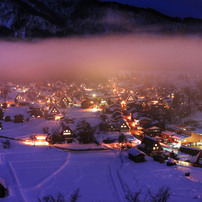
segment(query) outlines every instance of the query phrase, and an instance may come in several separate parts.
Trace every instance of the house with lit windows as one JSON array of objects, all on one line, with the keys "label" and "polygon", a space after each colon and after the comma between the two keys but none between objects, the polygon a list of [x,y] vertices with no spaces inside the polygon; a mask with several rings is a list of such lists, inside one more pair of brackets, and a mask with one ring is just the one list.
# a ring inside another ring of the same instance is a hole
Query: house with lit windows
[{"label": "house with lit windows", "polygon": [[123,132],[128,132],[130,129],[129,125],[127,123],[124,119],[121,119],[117,121],[116,124],[118,131]]},{"label": "house with lit windows", "polygon": [[17,104],[18,102],[23,100],[23,96],[19,93],[18,93],[14,100]]},{"label": "house with lit windows", "polygon": [[157,155],[161,155],[163,153],[163,149],[159,142],[155,139],[151,137],[147,136],[144,136],[144,137],[141,144],[138,146],[138,150],[139,149],[144,152],[148,155],[153,156]]},{"label": "house with lit windows", "polygon": [[65,95],[63,95],[62,97],[61,95],[60,102],[61,103],[59,103],[61,107],[66,107],[72,103],[73,102],[71,98],[69,96]]},{"label": "house with lit windows", "polygon": [[161,129],[160,128],[156,126],[153,126],[144,130],[144,134],[151,137],[160,136],[161,134]]},{"label": "house with lit windows", "polygon": [[105,122],[104,123],[101,128],[103,128],[100,130],[107,131],[115,131],[124,132],[128,132],[130,129],[129,125],[127,123],[124,119],[120,119],[118,120],[109,120]]},{"label": "house with lit windows", "polygon": [[135,99],[134,98],[131,94],[129,94],[126,100],[127,104],[129,102],[134,102]]},{"label": "house with lit windows", "polygon": [[68,122],[62,118],[59,123],[58,128],[57,126],[54,130],[54,134],[55,134],[60,137],[62,142],[67,143],[72,143],[77,136],[75,131],[74,131],[70,125],[72,124]]},{"label": "house with lit windows", "polygon": [[52,106],[48,107],[49,108],[45,110],[44,114],[46,119],[51,119],[49,120],[54,119],[55,119],[56,116],[60,114],[60,112],[56,105],[50,105]]},{"label": "house with lit windows", "polygon": [[62,126],[62,136],[64,137],[65,141],[65,142],[70,143],[72,143],[74,139],[75,137],[76,139],[76,135],[74,131],[67,125],[65,126],[66,125]]}]

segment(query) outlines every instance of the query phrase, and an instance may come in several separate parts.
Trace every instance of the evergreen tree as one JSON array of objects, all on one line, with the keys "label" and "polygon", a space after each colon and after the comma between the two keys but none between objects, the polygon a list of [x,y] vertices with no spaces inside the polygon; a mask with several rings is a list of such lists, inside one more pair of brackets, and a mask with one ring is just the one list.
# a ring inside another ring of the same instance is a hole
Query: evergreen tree
[{"label": "evergreen tree", "polygon": [[118,138],[118,142],[121,144],[121,148],[124,149],[124,145],[128,142],[127,141],[126,137],[122,132]]},{"label": "evergreen tree", "polygon": [[4,114],[3,110],[0,108],[0,120],[3,120]]},{"label": "evergreen tree", "polygon": [[91,127],[90,122],[89,124],[86,120],[82,120],[79,122],[78,123],[76,127],[77,134],[79,138],[80,143],[84,143],[85,144],[90,143],[94,143],[95,141],[94,132],[95,132],[93,128]]}]

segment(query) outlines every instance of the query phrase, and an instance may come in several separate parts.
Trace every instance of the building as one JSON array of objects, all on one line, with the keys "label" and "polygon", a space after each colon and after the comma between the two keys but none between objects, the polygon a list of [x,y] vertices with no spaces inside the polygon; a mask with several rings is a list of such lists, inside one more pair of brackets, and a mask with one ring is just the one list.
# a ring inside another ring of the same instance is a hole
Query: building
[{"label": "building", "polygon": [[193,148],[182,146],[181,146],[179,150],[178,155],[179,162],[188,162],[193,163],[194,166],[197,166],[202,167],[202,150],[200,149]]},{"label": "building", "polygon": [[163,153],[163,149],[162,147],[157,140],[153,138],[148,136],[144,136],[144,137],[141,144],[138,146],[138,150],[139,149],[144,152],[148,155],[152,156],[157,155],[161,155]]},{"label": "building", "polygon": [[145,160],[145,153],[135,148],[131,148],[127,150],[128,156],[128,158],[132,160],[137,163],[138,162],[144,162]]},{"label": "building", "polygon": [[156,126],[153,126],[149,128],[144,130],[144,134],[151,137],[160,136],[161,134],[161,129],[160,128]]}]

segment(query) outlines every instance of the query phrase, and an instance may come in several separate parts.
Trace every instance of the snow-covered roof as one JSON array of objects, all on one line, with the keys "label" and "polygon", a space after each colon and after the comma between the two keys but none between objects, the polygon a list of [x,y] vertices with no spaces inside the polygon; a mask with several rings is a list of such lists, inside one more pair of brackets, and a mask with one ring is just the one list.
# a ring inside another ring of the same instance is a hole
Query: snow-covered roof
[{"label": "snow-covered roof", "polygon": [[153,126],[147,129],[151,130],[159,130],[160,128],[156,126]]},{"label": "snow-covered roof", "polygon": [[12,91],[14,92],[9,92],[7,96],[6,100],[14,100],[19,93],[17,92],[16,92]]},{"label": "snow-covered roof", "polygon": [[134,156],[140,155],[141,154],[145,155],[145,153],[135,148],[131,148],[127,150],[127,153],[132,154]]},{"label": "snow-covered roof", "polygon": [[146,135],[145,134],[145,138],[149,139],[153,141],[158,141],[156,139]]},{"label": "snow-covered roof", "polygon": [[150,118],[146,117],[141,117],[140,116],[139,121],[146,119],[147,120],[152,120]]},{"label": "snow-covered roof", "polygon": [[170,136],[176,135],[176,133],[169,131],[165,130],[167,131],[163,131],[162,133]]},{"label": "snow-covered roof", "polygon": [[188,138],[190,136],[183,134],[175,134],[173,137],[177,139],[182,140]]},{"label": "snow-covered roof", "polygon": [[29,118],[29,114],[27,114],[28,106],[23,107],[25,106],[21,107],[9,107],[5,110],[4,115],[5,116],[11,116],[9,117],[14,118],[14,116],[20,114],[24,116],[24,118]]}]

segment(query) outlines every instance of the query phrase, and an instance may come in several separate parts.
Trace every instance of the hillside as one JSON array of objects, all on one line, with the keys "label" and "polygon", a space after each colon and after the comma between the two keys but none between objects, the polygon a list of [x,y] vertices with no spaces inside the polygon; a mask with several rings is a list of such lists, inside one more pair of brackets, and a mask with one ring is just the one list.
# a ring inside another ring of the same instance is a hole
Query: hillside
[{"label": "hillside", "polygon": [[134,33],[138,34],[147,33],[155,33],[160,34],[164,33],[169,34],[197,34],[201,35],[202,31],[202,19],[187,18],[181,19],[164,15],[152,9],[140,8],[134,6],[124,5],[117,3],[109,2],[60,0],[56,1],[50,0],[45,1],[39,0],[2,0],[0,3],[0,37],[19,38],[32,38],[55,37],[61,37],[79,35],[99,35],[115,33]]}]

